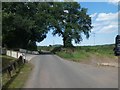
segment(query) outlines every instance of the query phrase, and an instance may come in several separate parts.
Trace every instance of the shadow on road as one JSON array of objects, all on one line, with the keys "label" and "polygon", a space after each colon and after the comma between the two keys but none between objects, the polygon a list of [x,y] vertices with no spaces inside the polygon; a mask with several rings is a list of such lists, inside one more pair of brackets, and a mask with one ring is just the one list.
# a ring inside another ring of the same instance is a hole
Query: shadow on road
[{"label": "shadow on road", "polygon": [[47,51],[43,51],[45,52],[42,52],[38,55],[54,55],[54,53]]}]

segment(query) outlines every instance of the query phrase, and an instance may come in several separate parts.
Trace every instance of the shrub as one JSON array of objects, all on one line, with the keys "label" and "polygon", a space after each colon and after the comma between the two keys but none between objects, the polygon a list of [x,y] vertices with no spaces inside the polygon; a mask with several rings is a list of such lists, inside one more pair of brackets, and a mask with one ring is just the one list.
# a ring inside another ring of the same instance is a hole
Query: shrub
[{"label": "shrub", "polygon": [[53,48],[54,49],[50,52],[55,53],[62,50],[60,49],[63,47],[57,47]]}]

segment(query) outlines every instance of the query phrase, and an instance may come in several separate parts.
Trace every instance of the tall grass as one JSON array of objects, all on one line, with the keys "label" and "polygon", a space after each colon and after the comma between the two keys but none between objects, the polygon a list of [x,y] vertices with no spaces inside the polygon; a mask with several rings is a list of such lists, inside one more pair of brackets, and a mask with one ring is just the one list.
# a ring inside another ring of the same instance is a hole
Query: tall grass
[{"label": "tall grass", "polygon": [[70,51],[72,50],[66,48],[65,50],[61,50],[60,52],[57,52],[57,56],[58,55],[61,57],[75,61],[87,60],[92,56],[103,57],[114,58],[112,59],[116,58],[114,55],[114,50],[113,52],[114,46],[115,45],[100,45],[96,46],[78,46],[74,48],[74,51]]}]

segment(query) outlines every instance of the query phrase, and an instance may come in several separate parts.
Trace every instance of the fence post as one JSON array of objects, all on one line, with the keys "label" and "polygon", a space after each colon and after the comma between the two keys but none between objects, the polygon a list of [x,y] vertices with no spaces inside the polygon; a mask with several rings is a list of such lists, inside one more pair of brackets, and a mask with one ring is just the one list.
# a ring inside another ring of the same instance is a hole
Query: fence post
[{"label": "fence post", "polygon": [[8,76],[10,79],[12,75],[11,74],[11,69],[10,64],[7,70]]},{"label": "fence post", "polygon": [[7,74],[10,79],[11,77],[11,73],[7,68]]},{"label": "fence post", "polygon": [[[13,78],[12,77],[15,73],[16,71],[17,73],[17,68],[18,70],[19,66],[26,63],[26,59],[24,59],[21,55],[17,60],[9,64],[6,68],[2,69],[2,71],[6,72],[6,73],[9,78]],[[10,53],[11,55],[11,50]]]},{"label": "fence post", "polygon": [[16,71],[16,62],[13,62],[12,66],[14,74]]},{"label": "fence post", "polygon": [[17,53],[17,59],[18,57],[18,51]]},{"label": "fence post", "polygon": [[23,59],[23,63],[26,63],[26,61],[27,60]]},{"label": "fence post", "polygon": [[10,50],[10,57],[12,53],[10,49],[9,52]]}]

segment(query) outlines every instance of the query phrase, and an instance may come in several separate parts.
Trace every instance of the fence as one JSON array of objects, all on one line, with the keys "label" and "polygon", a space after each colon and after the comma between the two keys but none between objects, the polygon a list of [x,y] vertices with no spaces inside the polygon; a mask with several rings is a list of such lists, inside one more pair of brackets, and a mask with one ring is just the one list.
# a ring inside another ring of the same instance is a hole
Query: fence
[{"label": "fence", "polygon": [[34,54],[39,54],[39,52],[37,51],[31,51],[24,49],[19,49],[19,51],[23,53]]},{"label": "fence", "polygon": [[3,83],[2,81],[2,87],[4,87],[8,81],[10,81],[12,78],[13,77],[18,74],[19,71],[21,66],[25,64],[26,62],[25,58],[24,60],[22,56],[20,56],[19,59],[17,59],[14,61],[8,64],[6,67],[2,68],[2,79]]},{"label": "fence", "polygon": [[16,58],[19,58],[21,55],[25,60],[26,58],[26,54],[36,54],[36,55],[40,53],[37,51],[30,51],[23,49],[21,49],[18,51],[6,50],[6,55],[9,56]]},{"label": "fence", "polygon": [[2,79],[3,79],[5,79],[5,82],[2,80],[3,82],[2,81],[2,86],[3,88],[5,84],[9,81],[13,79],[12,77],[16,76],[17,74],[18,76],[18,72],[19,72],[21,68],[20,67],[25,64],[28,60],[27,61],[28,58],[26,57],[30,56],[26,54],[40,54],[36,51],[30,51],[23,49],[22,49],[18,51],[8,50],[4,49],[4,51],[2,48],[1,54],[3,54],[3,53],[8,56],[10,56],[16,58],[16,60],[10,63],[5,67],[2,68],[2,70],[0,70],[0,73],[2,73]]},{"label": "fence", "polygon": [[18,57],[23,56],[24,60],[25,58],[23,55],[25,54],[17,51],[7,50],[6,53],[7,56],[10,56],[16,58],[20,58]]},{"label": "fence", "polygon": [[2,68],[2,73],[7,73],[10,78],[12,77],[12,73],[10,72],[17,70],[17,68],[26,63],[26,60],[22,58],[24,57],[20,56],[19,59],[16,60],[8,64],[6,67]]}]

